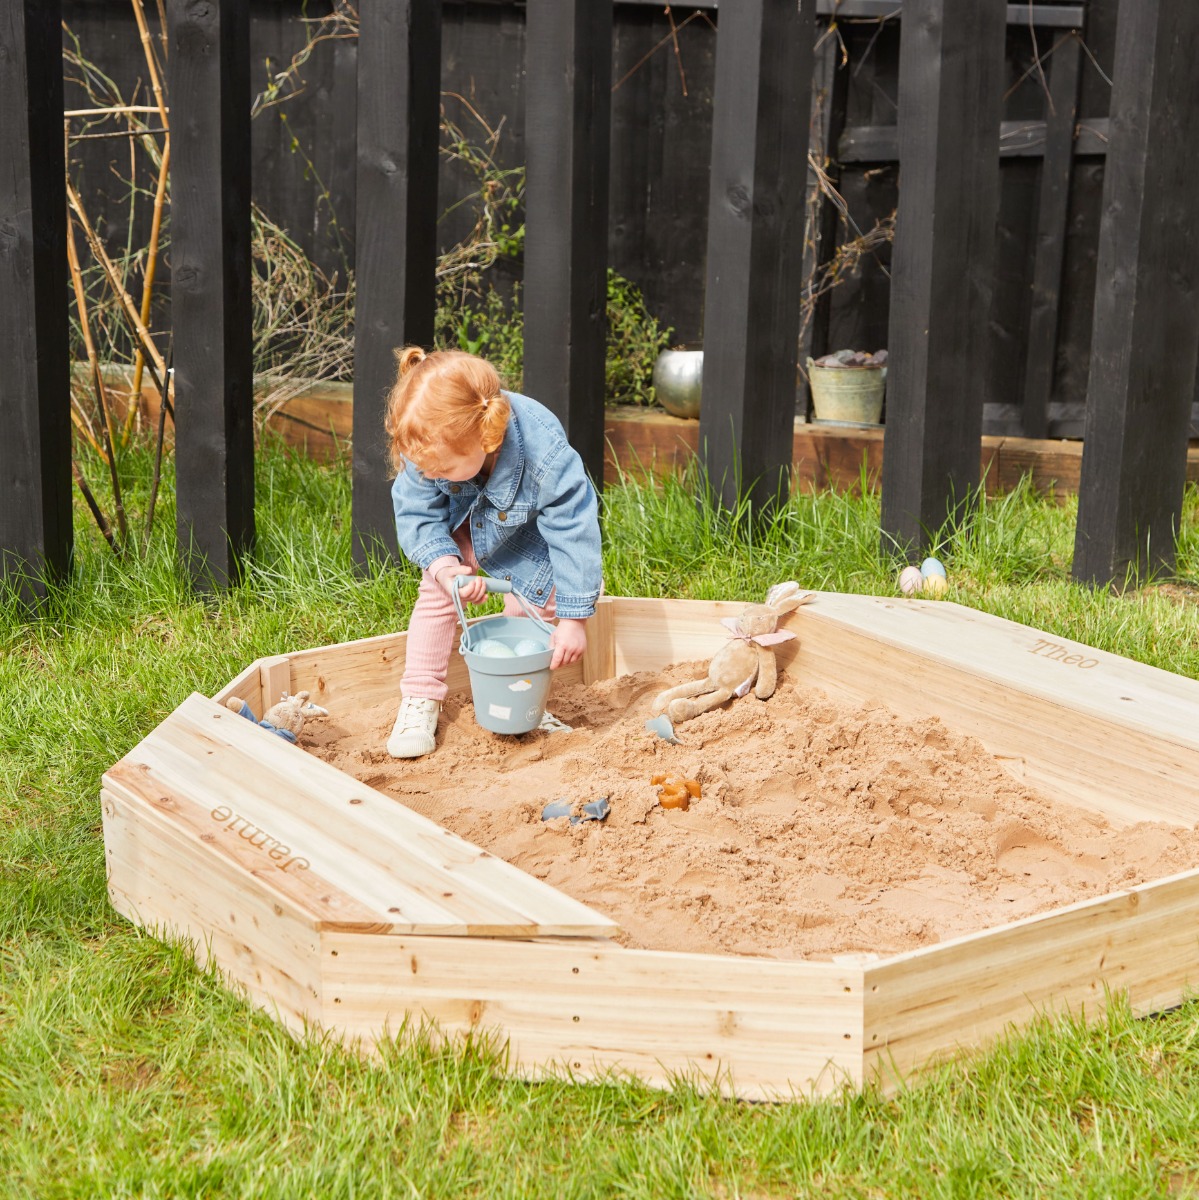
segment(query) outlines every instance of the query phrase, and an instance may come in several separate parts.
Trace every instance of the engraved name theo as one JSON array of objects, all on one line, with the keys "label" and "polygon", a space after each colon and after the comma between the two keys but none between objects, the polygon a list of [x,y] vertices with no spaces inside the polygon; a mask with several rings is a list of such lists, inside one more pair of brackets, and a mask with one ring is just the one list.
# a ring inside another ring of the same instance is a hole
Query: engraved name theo
[{"label": "engraved name theo", "polygon": [[1064,665],[1073,665],[1083,669],[1090,669],[1097,666],[1099,660],[1068,651],[1066,647],[1054,643],[1046,639],[1040,638],[1028,652],[1062,663]]},{"label": "engraved name theo", "polygon": [[286,871],[294,864],[298,870],[308,869],[311,865],[307,859],[293,855],[291,849],[242,817],[226,806],[219,806],[211,811],[210,815],[213,820],[223,824],[226,830],[237,833],[239,837],[247,841],[253,848],[261,850],[279,865],[279,870]]}]

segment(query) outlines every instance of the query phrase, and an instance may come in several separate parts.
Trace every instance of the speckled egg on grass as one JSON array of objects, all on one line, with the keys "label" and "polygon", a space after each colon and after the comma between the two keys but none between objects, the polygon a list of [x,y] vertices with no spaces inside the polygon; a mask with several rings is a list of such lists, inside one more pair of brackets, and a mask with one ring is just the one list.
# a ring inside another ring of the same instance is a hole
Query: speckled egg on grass
[{"label": "speckled egg on grass", "polygon": [[919,568],[915,566],[907,566],[900,573],[898,579],[898,585],[902,594],[906,596],[916,595],[922,591],[924,584],[924,579]]},{"label": "speckled egg on grass", "polygon": [[945,595],[948,589],[948,582],[946,576],[933,574],[925,577],[923,585],[923,593],[933,598],[939,598]]}]

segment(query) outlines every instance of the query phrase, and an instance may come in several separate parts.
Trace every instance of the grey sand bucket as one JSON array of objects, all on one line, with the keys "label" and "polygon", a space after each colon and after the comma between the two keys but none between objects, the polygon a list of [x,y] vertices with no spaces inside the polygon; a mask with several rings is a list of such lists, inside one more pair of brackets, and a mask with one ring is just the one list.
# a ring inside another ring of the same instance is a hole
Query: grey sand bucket
[{"label": "grey sand bucket", "polygon": [[459,647],[467,666],[477,722],[486,730],[504,734],[521,734],[536,729],[542,719],[550,686],[552,653],[548,643],[554,628],[538,615],[531,604],[504,579],[484,578],[489,593],[513,593],[527,616],[519,617],[496,615],[467,623],[459,593],[460,582],[472,576],[456,576],[451,596],[463,631]]}]

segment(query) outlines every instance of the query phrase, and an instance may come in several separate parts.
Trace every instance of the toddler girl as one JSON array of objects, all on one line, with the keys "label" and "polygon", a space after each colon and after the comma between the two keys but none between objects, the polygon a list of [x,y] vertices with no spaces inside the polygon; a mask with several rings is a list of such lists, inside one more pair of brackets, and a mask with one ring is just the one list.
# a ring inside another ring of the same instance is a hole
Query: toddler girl
[{"label": "toddler girl", "polygon": [[[400,709],[386,747],[393,758],[415,757],[432,752],[457,622],[450,592],[455,576],[472,576],[480,569],[507,581],[549,620],[556,615],[551,669],[580,660],[586,648],[585,620],[593,614],[601,589],[601,554],[596,495],[580,459],[553,413],[529,397],[502,391],[496,370],[484,360],[461,351],[426,352],[415,346],[397,351],[398,376],[389,396],[385,423],[396,474],[392,494],[399,546],[423,570],[418,597],[410,619]],[[464,602],[480,603],[487,595],[483,579],[475,578],[458,589]],[[523,615],[514,596],[505,596],[505,613]]]}]

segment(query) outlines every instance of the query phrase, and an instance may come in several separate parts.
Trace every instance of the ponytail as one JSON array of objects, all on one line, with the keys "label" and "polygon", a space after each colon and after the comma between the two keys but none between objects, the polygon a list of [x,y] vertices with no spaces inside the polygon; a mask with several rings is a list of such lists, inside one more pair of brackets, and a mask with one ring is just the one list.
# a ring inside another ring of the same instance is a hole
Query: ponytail
[{"label": "ponytail", "polygon": [[415,345],[409,345],[404,347],[395,349],[393,353],[397,364],[397,379],[403,379],[417,365],[425,360],[427,356],[423,348]]}]

